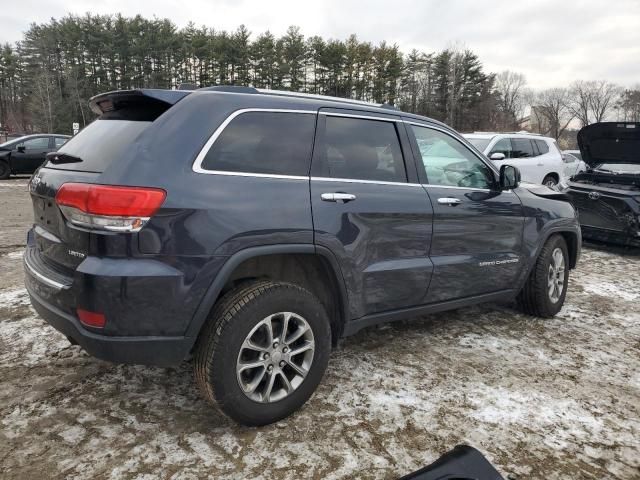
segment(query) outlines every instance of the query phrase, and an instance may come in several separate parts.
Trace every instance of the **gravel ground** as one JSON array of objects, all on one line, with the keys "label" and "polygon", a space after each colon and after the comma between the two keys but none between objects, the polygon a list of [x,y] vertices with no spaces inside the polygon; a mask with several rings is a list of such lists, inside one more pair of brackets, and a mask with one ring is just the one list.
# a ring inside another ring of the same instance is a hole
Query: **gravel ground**
[{"label": "gravel ground", "polygon": [[300,412],[276,425],[255,429],[241,428],[215,412],[197,394],[189,364],[169,369],[114,365],[91,358],[38,318],[30,307],[23,285],[21,262],[25,232],[31,218],[25,178],[0,181],[0,479],[51,478],[395,478],[424,466],[457,444],[464,443],[478,447],[508,478],[573,479],[640,478],[640,255],[631,251],[586,247],[578,269],[572,273],[566,305],[555,319],[545,320],[523,316],[508,305],[484,305],[366,330],[346,340],[334,353],[320,389]]}]

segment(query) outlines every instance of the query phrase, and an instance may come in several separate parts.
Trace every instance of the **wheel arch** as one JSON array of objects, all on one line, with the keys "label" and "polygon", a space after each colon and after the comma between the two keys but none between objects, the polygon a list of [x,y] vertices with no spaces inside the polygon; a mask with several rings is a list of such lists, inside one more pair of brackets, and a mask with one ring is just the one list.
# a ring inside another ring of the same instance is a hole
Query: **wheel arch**
[{"label": "wheel arch", "polygon": [[216,302],[228,291],[245,282],[260,279],[266,279],[294,283],[310,291],[322,302],[331,321],[333,344],[342,336],[347,316],[347,294],[341,270],[333,254],[327,249],[309,244],[281,244],[244,249],[231,256],[222,267],[209,287],[195,313],[185,335],[195,342]]}]

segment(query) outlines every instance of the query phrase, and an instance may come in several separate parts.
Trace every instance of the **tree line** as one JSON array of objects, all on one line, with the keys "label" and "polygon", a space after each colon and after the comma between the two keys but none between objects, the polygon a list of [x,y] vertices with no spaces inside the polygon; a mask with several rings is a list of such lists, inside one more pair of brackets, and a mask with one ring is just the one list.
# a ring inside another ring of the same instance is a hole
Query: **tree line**
[{"label": "tree line", "polygon": [[[568,98],[576,96],[567,89],[550,96],[551,91],[531,93],[522,74],[507,71],[496,74],[486,72],[477,55],[464,47],[451,47],[439,52],[410,51],[404,55],[395,44],[363,42],[353,35],[344,40],[305,36],[293,25],[280,37],[267,31],[254,36],[242,25],[232,32],[191,24],[180,29],[168,19],[86,14],[82,16],[71,15],[42,24],[32,24],[16,45],[5,44],[0,50],[0,124],[10,132],[47,132],[70,133],[73,121],[83,126],[95,119],[88,107],[88,99],[96,94],[115,89],[151,88],[174,88],[183,83],[191,83],[199,86],[242,85],[337,96],[394,105],[405,111],[421,114],[440,120],[461,131],[521,129],[528,105],[537,106],[531,113],[548,119],[535,124],[557,137],[569,115],[588,121],[580,108],[570,109]],[[615,96],[603,105],[594,103],[588,108],[608,114],[615,104],[622,108],[621,91],[615,86]],[[640,91],[630,89],[625,109],[632,114]]]}]

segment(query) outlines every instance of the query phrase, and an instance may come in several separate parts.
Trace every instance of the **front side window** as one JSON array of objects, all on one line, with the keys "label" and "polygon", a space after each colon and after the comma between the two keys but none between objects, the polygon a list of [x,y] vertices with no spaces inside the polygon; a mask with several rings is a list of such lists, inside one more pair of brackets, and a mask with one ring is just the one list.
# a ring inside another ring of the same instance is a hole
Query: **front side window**
[{"label": "front side window", "polygon": [[23,146],[26,151],[33,150],[44,150],[48,149],[49,142],[49,138],[45,137],[38,138],[27,140],[19,144],[18,146]]},{"label": "front side window", "polygon": [[314,114],[286,112],[247,112],[239,115],[229,123],[208,151],[201,165],[203,169],[210,170],[249,173],[303,176],[308,175],[316,118]]},{"label": "front side window", "polygon": [[446,186],[485,189],[489,189],[493,186],[494,178],[492,170],[458,140],[440,131],[424,127],[412,126],[416,139],[429,184]]},{"label": "front side window", "polygon": [[513,158],[527,158],[534,157],[537,155],[534,151],[532,143],[530,139],[516,138],[512,138]]},{"label": "front side window", "polygon": [[394,122],[332,116],[327,116],[324,139],[324,143],[320,151],[320,167],[317,174],[325,177],[376,181],[407,182],[406,172],[401,148]]},{"label": "front side window", "polygon": [[509,159],[513,157],[512,153],[512,149],[511,140],[507,138],[500,139],[494,146],[489,154],[489,158],[493,153],[499,153],[504,155],[505,159]]}]

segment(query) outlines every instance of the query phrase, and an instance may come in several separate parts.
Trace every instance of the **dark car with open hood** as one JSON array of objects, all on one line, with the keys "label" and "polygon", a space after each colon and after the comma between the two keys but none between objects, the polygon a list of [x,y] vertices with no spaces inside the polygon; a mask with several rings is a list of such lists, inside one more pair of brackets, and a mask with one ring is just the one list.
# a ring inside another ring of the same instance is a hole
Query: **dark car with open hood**
[{"label": "dark car with open hood", "polygon": [[587,171],[579,173],[571,178],[561,189],[570,196],[579,213],[579,219],[584,237],[626,245],[640,246],[640,123],[618,122],[603,122],[585,126],[578,134],[578,144],[584,161],[588,167]]}]

